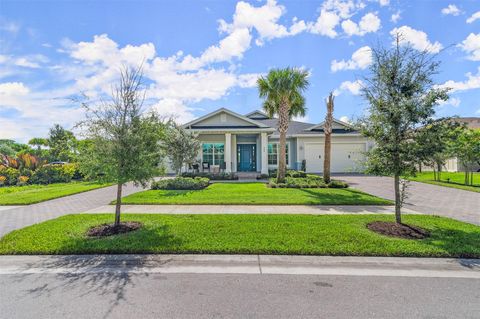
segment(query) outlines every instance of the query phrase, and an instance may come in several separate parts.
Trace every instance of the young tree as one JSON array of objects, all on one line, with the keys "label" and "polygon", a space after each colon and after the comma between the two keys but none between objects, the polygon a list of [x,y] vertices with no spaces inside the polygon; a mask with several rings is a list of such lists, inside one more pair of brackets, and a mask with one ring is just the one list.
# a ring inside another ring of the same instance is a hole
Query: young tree
[{"label": "young tree", "polygon": [[87,103],[83,103],[86,110],[86,120],[78,124],[84,131],[89,143],[84,145],[84,151],[81,155],[81,171],[89,177],[94,177],[102,181],[113,182],[117,184],[117,196],[115,212],[115,228],[120,225],[122,190],[123,185],[130,181],[145,186],[158,172],[158,165],[161,160],[161,155],[159,143],[163,133],[163,124],[155,114],[144,115],[142,109],[145,93],[142,84],[142,68],[134,69],[126,67],[121,69],[119,82],[112,90],[111,101],[104,102],[98,107],[92,107]]},{"label": "young tree", "polygon": [[330,183],[330,178],[331,156],[331,140],[333,120],[334,102],[334,96],[332,91],[328,96],[326,103],[327,112],[324,123],[325,146],[324,151],[324,165],[323,178],[326,183]]},{"label": "young tree", "polygon": [[465,185],[473,185],[473,175],[472,168],[475,163],[480,163],[480,130],[476,130],[464,128],[457,130],[456,137],[451,146],[452,152],[458,159],[464,168],[465,170]]},{"label": "young tree", "polygon": [[279,152],[277,178],[277,183],[282,183],[285,181],[286,167],[286,136],[288,129],[290,119],[294,116],[304,116],[306,112],[305,99],[302,94],[307,88],[309,84],[308,77],[308,71],[295,68],[286,68],[284,69],[275,69],[271,70],[266,77],[262,76],[258,79],[257,83],[259,91],[259,96],[264,99],[263,107],[270,117],[277,113],[279,119],[277,124],[280,135],[279,144],[280,149]]},{"label": "young tree", "polygon": [[365,84],[363,88],[363,95],[369,103],[368,115],[360,122],[364,135],[376,141],[376,147],[367,153],[367,171],[380,175],[393,175],[394,181],[396,222],[401,224],[401,188],[400,177],[415,173],[419,157],[418,151],[418,142],[415,130],[420,126],[427,124],[435,114],[435,107],[440,101],[448,99],[448,89],[441,89],[434,86],[433,77],[438,71],[439,65],[427,51],[419,52],[408,45],[400,45],[401,35],[397,35],[396,44],[392,49],[380,47],[372,50],[373,62],[370,68],[370,75],[365,78]]},{"label": "young tree", "polygon": [[189,165],[193,164],[200,149],[201,144],[195,133],[187,131],[182,127],[173,122],[171,122],[167,129],[163,142],[163,148],[165,152],[170,160],[172,167],[177,174],[180,174],[182,168],[185,164]]}]

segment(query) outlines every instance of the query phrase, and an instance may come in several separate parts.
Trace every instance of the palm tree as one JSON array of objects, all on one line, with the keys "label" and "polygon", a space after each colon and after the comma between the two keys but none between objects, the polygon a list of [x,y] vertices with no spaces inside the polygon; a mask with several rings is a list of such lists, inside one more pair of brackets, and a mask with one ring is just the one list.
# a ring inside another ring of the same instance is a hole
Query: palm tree
[{"label": "palm tree", "polygon": [[258,79],[257,83],[259,91],[259,96],[264,99],[263,107],[267,114],[272,118],[276,113],[278,116],[278,129],[280,134],[279,147],[280,145],[278,164],[277,182],[282,184],[285,180],[286,168],[286,136],[290,119],[295,116],[304,116],[306,112],[305,102],[305,98],[302,94],[309,85],[308,77],[309,75],[308,71],[289,67],[284,69],[272,69],[266,77],[262,76]]},{"label": "palm tree", "polygon": [[326,102],[327,111],[325,120],[324,125],[325,143],[324,154],[324,165],[323,178],[326,183],[330,183],[330,177],[331,155],[331,140],[333,120],[334,101],[334,97],[333,92],[331,92]]}]

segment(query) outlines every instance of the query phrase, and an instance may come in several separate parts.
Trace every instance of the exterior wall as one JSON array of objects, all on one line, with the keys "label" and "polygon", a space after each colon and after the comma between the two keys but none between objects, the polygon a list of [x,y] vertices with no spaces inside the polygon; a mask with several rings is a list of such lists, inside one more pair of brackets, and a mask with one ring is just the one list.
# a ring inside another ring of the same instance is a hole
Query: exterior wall
[{"label": "exterior wall", "polygon": [[204,126],[252,126],[253,124],[237,117],[235,117],[231,115],[224,112],[217,114],[216,115],[205,119],[199,123],[194,125],[199,127]]}]

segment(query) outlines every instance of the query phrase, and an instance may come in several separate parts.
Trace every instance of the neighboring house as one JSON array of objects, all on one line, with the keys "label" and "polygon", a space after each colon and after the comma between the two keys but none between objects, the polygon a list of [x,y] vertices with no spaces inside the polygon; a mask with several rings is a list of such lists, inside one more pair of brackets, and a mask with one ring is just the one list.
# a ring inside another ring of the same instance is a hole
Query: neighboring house
[{"label": "neighboring house", "polygon": [[[279,137],[276,118],[269,118],[264,112],[256,111],[243,115],[238,114],[225,108],[221,108],[211,113],[185,124],[184,127],[197,133],[202,144],[201,150],[197,159],[198,163],[208,162],[213,170],[222,168],[227,172],[255,172],[267,174],[269,170],[277,169],[279,149],[278,145]],[[291,169],[300,169],[305,159],[306,172],[321,173],[323,169],[324,139],[323,124],[315,124],[296,121],[291,121],[287,135],[287,166]],[[352,172],[361,171],[363,167],[364,153],[372,144],[349,124],[336,120],[333,125],[331,172]]]}]

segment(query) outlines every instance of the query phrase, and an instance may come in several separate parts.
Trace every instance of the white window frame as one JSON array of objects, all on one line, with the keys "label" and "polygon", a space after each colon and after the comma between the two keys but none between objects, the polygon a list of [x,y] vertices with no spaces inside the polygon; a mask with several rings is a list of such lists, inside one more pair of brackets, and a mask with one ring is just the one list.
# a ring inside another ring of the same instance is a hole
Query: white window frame
[{"label": "white window frame", "polygon": [[[269,168],[277,168],[278,166],[279,145],[279,142],[273,142],[269,141],[268,144],[277,144],[277,164],[269,164],[268,161],[268,155],[269,157],[268,150],[268,145],[267,146],[267,163]],[[287,156],[287,161],[286,166],[289,167],[290,167],[291,159],[291,144],[289,140],[288,142],[287,140],[286,145],[288,145]]]}]

